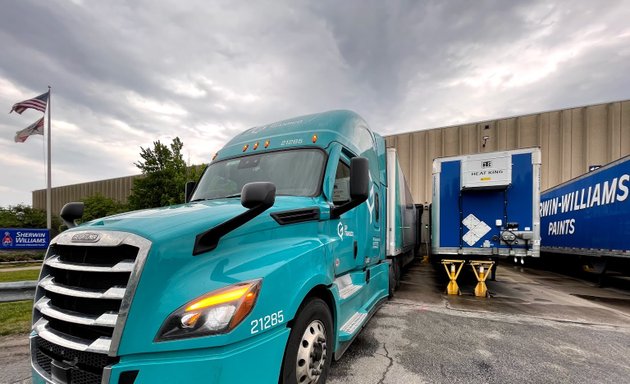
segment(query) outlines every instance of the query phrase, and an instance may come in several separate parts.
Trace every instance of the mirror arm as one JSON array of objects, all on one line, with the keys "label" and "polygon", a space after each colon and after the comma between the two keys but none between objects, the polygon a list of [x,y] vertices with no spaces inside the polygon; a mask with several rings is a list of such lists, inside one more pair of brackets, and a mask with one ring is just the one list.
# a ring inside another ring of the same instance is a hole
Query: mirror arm
[{"label": "mirror arm", "polygon": [[354,199],[350,200],[350,201],[338,206],[333,206],[331,209],[331,218],[334,219],[338,218],[343,214],[348,211],[354,208],[362,203],[367,200],[367,198],[365,199]]},{"label": "mirror arm", "polygon": [[192,255],[194,256],[214,250],[217,246],[220,238],[248,222],[270,207],[263,204],[260,204],[206,231],[197,235],[195,241]]},{"label": "mirror arm", "polygon": [[192,254],[195,256],[213,250],[217,247],[219,241],[222,237],[253,219],[269,208],[272,207],[275,201],[276,188],[273,183],[265,182],[252,182],[243,186],[241,194],[241,204],[248,209],[244,212],[204,232],[197,235]]}]

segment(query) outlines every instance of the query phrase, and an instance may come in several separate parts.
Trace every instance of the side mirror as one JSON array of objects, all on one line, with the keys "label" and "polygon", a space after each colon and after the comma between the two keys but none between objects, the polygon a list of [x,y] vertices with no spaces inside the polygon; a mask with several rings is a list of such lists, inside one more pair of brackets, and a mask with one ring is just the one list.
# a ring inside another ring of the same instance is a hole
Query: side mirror
[{"label": "side mirror", "polygon": [[367,200],[369,196],[369,163],[366,157],[356,157],[351,159],[350,172],[350,192],[351,200],[361,200],[357,205]]},{"label": "side mirror", "polygon": [[274,184],[269,182],[252,182],[244,185],[241,194],[241,204],[246,208],[250,209],[259,206],[264,206],[266,209],[274,205],[276,193],[276,188]]},{"label": "side mirror", "polygon": [[192,181],[188,181],[185,185],[185,201],[186,203],[190,202],[191,197],[194,190],[196,186],[196,182]]},{"label": "side mirror", "polygon": [[248,210],[196,236],[193,252],[194,256],[210,251],[216,248],[221,237],[227,234],[250,221],[272,206],[275,202],[276,188],[274,184],[269,182],[252,182],[244,185],[241,192],[241,204]]},{"label": "side mirror", "polygon": [[76,227],[75,221],[79,219],[83,216],[84,210],[84,202],[71,202],[64,205],[60,212],[60,216],[67,227],[70,228]]},{"label": "side mirror", "polygon": [[351,200],[344,204],[333,208],[332,213],[332,217],[339,217],[344,213],[366,201],[369,196],[369,162],[367,158],[361,157],[356,157],[351,159],[350,170],[350,194]]}]

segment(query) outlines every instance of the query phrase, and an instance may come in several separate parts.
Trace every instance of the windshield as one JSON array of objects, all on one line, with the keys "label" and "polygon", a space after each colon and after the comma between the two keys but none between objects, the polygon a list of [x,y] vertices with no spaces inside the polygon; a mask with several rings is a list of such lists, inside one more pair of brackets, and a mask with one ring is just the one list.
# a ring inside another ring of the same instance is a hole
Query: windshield
[{"label": "windshield", "polygon": [[314,196],[319,194],[319,187],[325,159],[324,153],[320,150],[314,149],[302,149],[264,153],[227,160],[217,162],[209,165],[191,199],[192,200],[201,200],[240,196],[243,185],[252,182],[262,181],[275,183],[277,195]]}]

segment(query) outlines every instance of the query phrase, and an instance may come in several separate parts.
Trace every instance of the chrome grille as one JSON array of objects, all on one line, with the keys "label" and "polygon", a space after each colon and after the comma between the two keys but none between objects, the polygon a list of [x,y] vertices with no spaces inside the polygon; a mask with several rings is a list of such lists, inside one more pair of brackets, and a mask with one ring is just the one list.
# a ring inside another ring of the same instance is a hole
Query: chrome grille
[{"label": "chrome grille", "polygon": [[[142,268],[150,247],[150,241],[132,234],[119,232],[82,231],[78,232],[66,232],[54,239],[49,248],[43,264],[40,280],[36,291],[33,315],[33,329],[36,335],[32,343],[32,364],[47,379],[51,379],[51,366],[55,362],[67,364],[64,355],[72,356],[75,365],[71,367],[72,382],[100,382],[105,364],[88,365],[76,362],[91,356],[100,356],[109,364],[116,362],[111,358],[116,356],[120,337]],[[82,242],[87,238],[94,242]]]},{"label": "chrome grille", "polygon": [[37,363],[40,372],[50,376],[52,371],[52,360],[61,361],[72,362],[73,367],[70,371],[70,382],[73,384],[100,384],[102,380],[102,373],[104,368],[118,362],[118,358],[96,353],[85,352],[81,352],[66,348],[47,341],[39,337],[35,337],[32,341],[33,345],[33,360]]}]

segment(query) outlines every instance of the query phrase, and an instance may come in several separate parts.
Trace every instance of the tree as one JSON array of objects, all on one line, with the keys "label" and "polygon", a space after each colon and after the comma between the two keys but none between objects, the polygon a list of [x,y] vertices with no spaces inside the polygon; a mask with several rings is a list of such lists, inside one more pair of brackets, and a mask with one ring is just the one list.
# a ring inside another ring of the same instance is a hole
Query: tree
[{"label": "tree", "polygon": [[87,197],[82,200],[84,203],[84,213],[82,219],[83,222],[85,222],[103,217],[125,212],[128,210],[127,206],[111,198],[105,197],[99,193],[88,197]]},{"label": "tree", "polygon": [[[19,204],[15,206],[0,207],[0,227],[5,228],[47,228],[46,211],[32,208],[31,206]],[[52,220],[53,236],[58,231],[54,230],[59,227],[60,222],[59,218],[53,215]]]},{"label": "tree", "polygon": [[187,180],[196,180],[201,172],[199,167],[187,167],[182,154],[183,143],[177,136],[168,147],[158,140],[153,143],[153,148],[141,148],[140,156],[142,160],[134,164],[142,171],[143,177],[136,179],[129,199],[129,205],[131,209],[142,209],[158,207],[182,203],[184,202],[184,187]]}]

